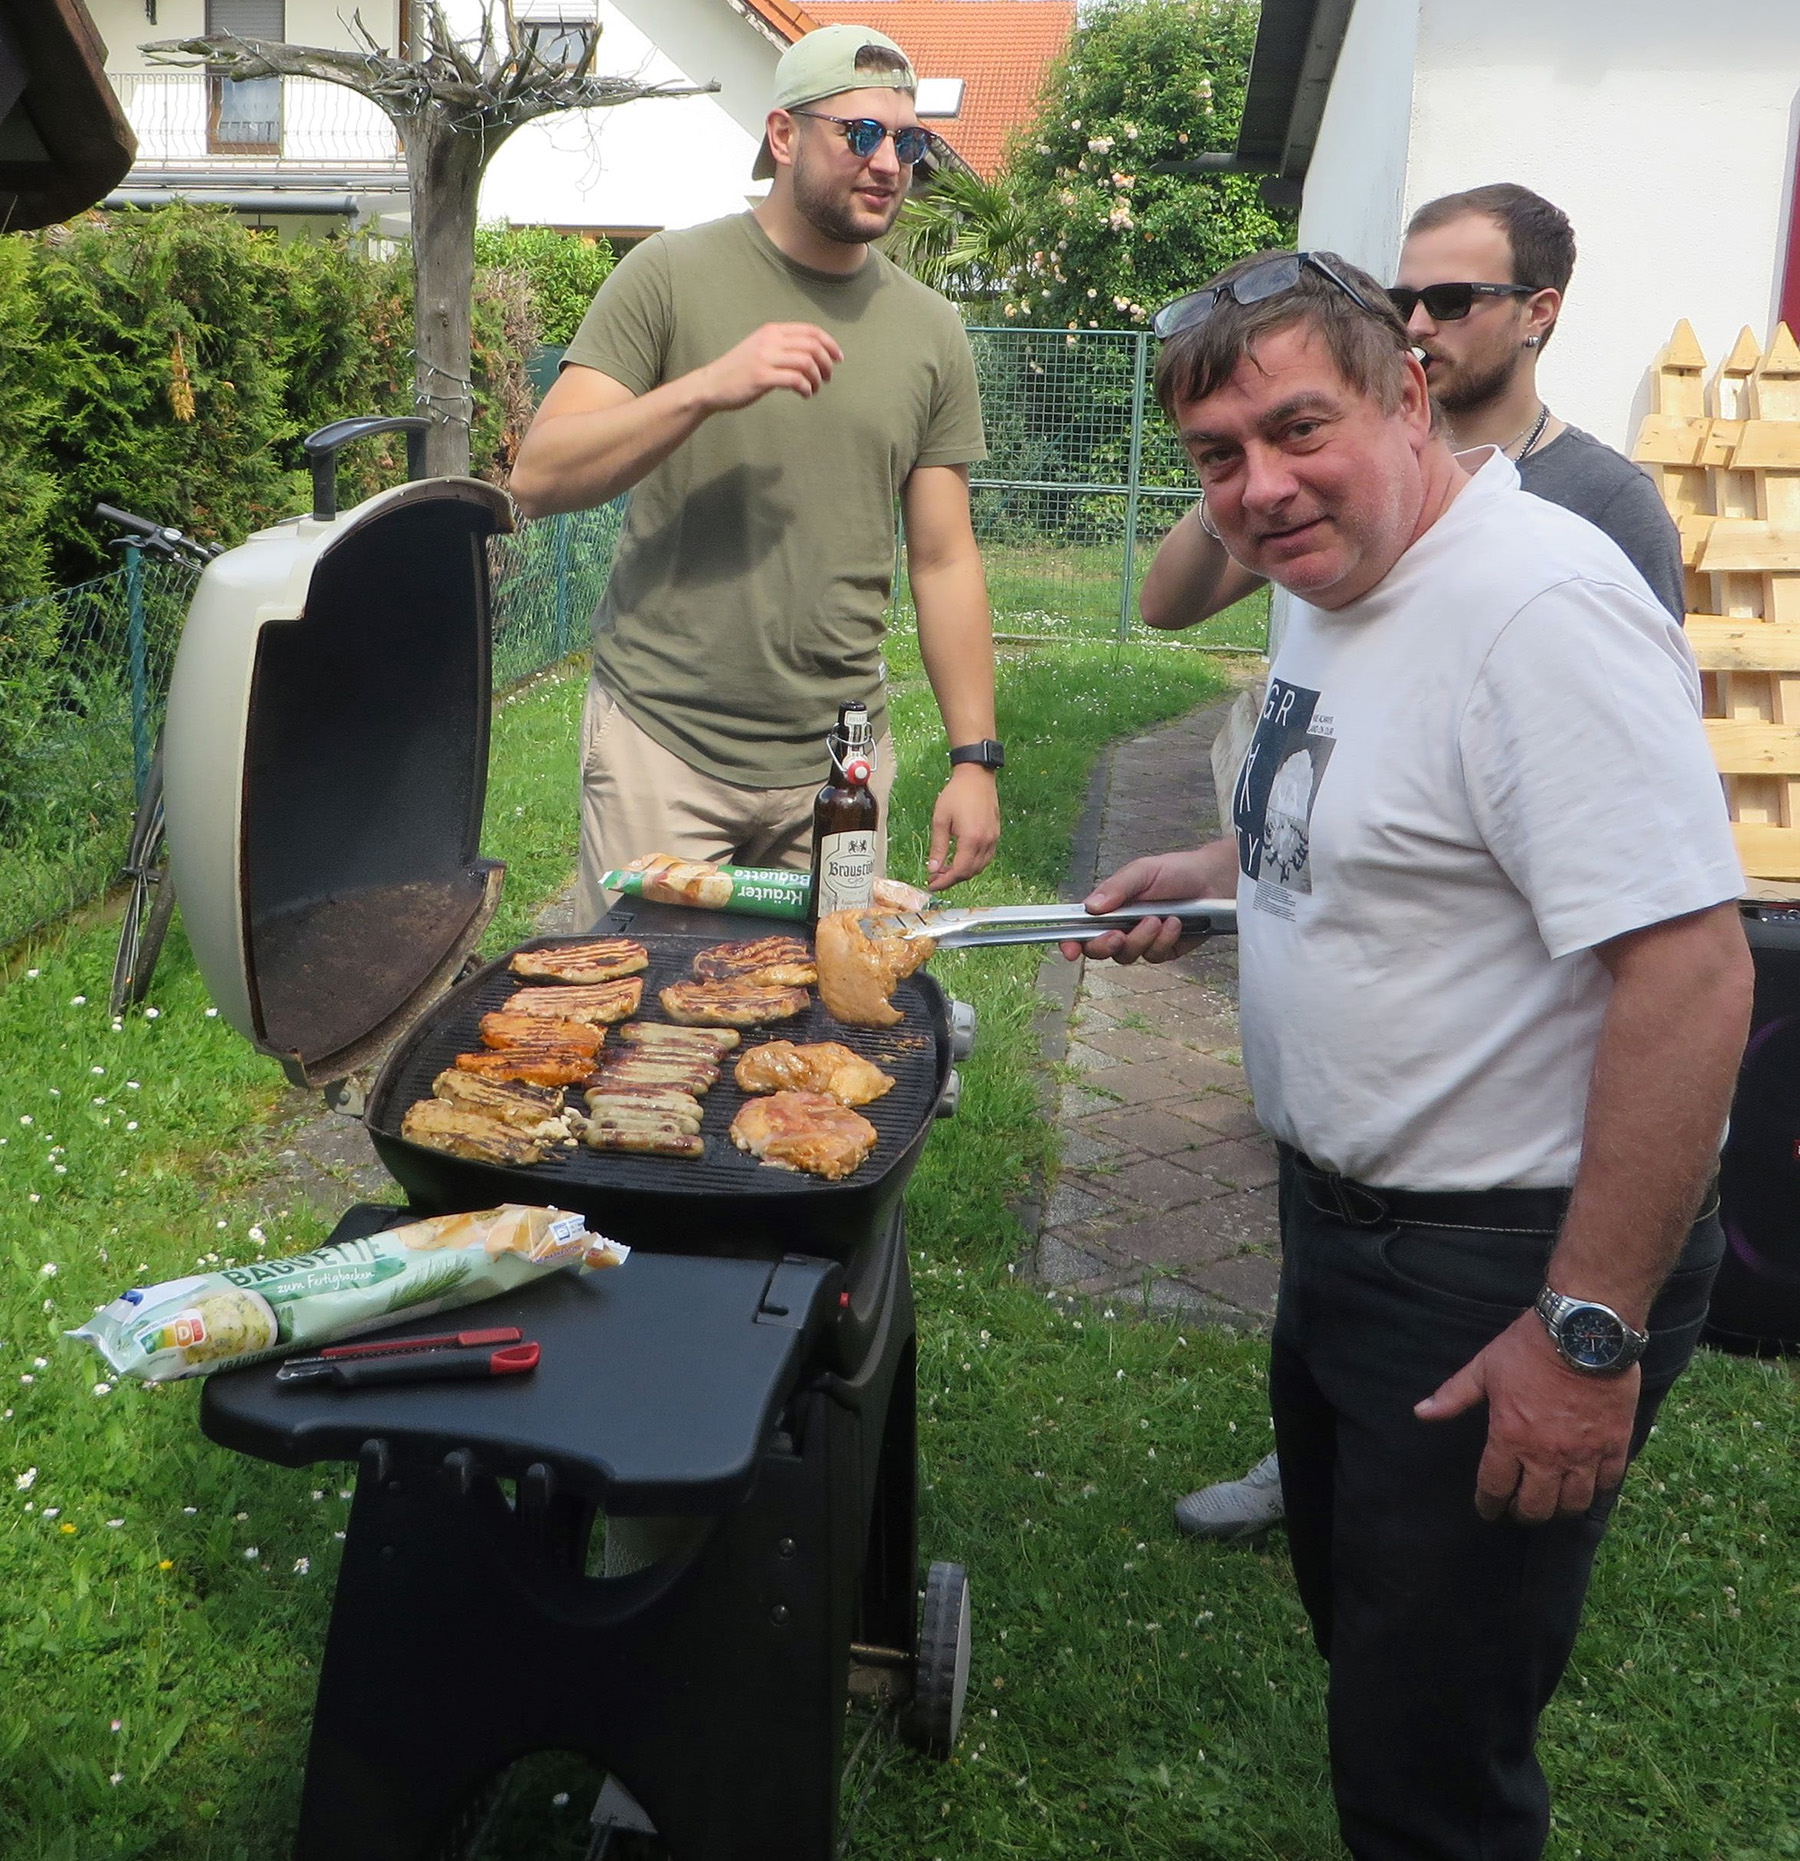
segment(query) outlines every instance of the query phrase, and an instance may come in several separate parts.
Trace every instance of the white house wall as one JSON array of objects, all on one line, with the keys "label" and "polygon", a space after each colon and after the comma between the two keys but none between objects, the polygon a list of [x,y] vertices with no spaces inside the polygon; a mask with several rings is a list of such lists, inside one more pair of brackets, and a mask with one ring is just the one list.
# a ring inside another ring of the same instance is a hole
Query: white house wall
[{"label": "white house wall", "polygon": [[[1537,190],[1569,212],[1581,250],[1567,309],[1539,374],[1557,413],[1626,448],[1648,400],[1647,366],[1678,317],[1688,317],[1710,359],[1719,360],[1746,323],[1764,337],[1777,309],[1800,118],[1800,5],[1780,0],[1507,0],[1358,0],[1335,83],[1300,222],[1304,242],[1340,248],[1390,278],[1405,217],[1426,199],[1488,182],[1511,179]],[[1371,122],[1392,107],[1402,70],[1410,74],[1407,160],[1401,213],[1390,215],[1393,149]],[[1405,12],[1418,16],[1412,53],[1396,42]]]},{"label": "white house wall", "polygon": [[1356,0],[1330,91],[1306,184],[1299,228],[1301,246],[1331,249],[1388,283],[1400,237],[1414,116],[1414,52],[1418,37],[1420,0]]}]

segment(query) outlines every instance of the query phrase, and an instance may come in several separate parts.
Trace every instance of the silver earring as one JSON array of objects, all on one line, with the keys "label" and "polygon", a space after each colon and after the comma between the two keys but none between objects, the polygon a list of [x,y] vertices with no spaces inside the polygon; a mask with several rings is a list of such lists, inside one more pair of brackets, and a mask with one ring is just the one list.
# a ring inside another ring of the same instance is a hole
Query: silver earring
[{"label": "silver earring", "polygon": [[1523,339],[1523,347],[1530,349],[1536,349],[1539,347],[1542,339],[1534,335]]},{"label": "silver earring", "polygon": [[1204,531],[1216,542],[1223,542],[1220,534],[1209,519],[1204,498],[1199,501],[1199,521]]}]

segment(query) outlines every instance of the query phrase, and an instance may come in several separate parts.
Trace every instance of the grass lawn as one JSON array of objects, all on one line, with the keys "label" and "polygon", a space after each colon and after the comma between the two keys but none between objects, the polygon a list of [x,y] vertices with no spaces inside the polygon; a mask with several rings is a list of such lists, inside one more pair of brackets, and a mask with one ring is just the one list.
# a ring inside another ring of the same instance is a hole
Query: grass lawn
[{"label": "grass lawn", "polygon": [[[197,1433],[195,1387],[104,1389],[94,1358],[59,1335],[123,1285],[317,1240],[323,1220],[270,1194],[276,1163],[264,1134],[281,1078],[214,1016],[177,936],[157,979],[156,1014],[112,1026],[103,1009],[110,933],[72,933],[0,992],[0,1433],[12,1486],[0,1486],[0,1854],[12,1861],[144,1856],[163,1861],[260,1861],[286,1853],[349,1481],[336,1466],[290,1473],[213,1449]],[[1319,1676],[1281,1556],[1197,1549],[1174,1538],[1168,1506],[1195,1482],[1241,1468],[1268,1443],[1259,1343],[1046,1300],[1010,1273],[1022,1240],[1007,1205],[1052,1159],[1030,1045],[1036,952],[996,951],[942,957],[937,973],[983,1015],[959,1118],[934,1135],[909,1199],[921,1316],[923,1548],[970,1565],[978,1623],[970,1713],[958,1758],[946,1766],[873,1745],[852,1780],[856,1861],[1041,1855],[1322,1857],[1333,1854],[1322,1753]],[[1672,1400],[1623,1506],[1570,1682],[1545,1727],[1561,1800],[1554,1852],[1750,1861],[1800,1852],[1792,1779],[1800,1667],[1790,1623],[1800,1591],[1793,1379],[1786,1369],[1707,1357]],[[1220,689],[1207,657],[1161,648],[1072,647],[1007,654],[1002,679],[1008,825],[1001,859],[971,894],[993,902],[1054,894],[1095,751]],[[493,948],[514,940],[570,867],[574,744],[582,681],[565,677],[517,694],[497,715],[487,842],[511,869]],[[895,802],[893,867],[917,875],[938,754],[930,703],[905,637],[895,639],[896,723],[908,766]],[[587,1805],[577,1797],[528,1849],[534,1861],[576,1853]]]}]

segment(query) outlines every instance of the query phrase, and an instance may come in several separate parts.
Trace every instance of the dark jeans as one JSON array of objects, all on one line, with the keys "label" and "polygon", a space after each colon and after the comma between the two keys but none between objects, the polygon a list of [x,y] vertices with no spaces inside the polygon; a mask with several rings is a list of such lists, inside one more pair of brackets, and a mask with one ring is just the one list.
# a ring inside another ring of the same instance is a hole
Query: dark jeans
[{"label": "dark jeans", "polygon": [[[1534,1526],[1482,1522],[1472,1500],[1488,1422],[1484,1404],[1450,1422],[1420,1423],[1410,1410],[1528,1308],[1541,1285],[1565,1197],[1555,1192],[1492,1192],[1426,1210],[1458,1227],[1399,1220],[1379,1194],[1322,1174],[1291,1152],[1283,1154],[1281,1217],[1284,1257],[1272,1352],[1271,1397],[1293,1567],[1318,1645],[1330,1664],[1328,1713],[1333,1783],[1343,1837],[1356,1861],[1528,1861],[1540,1855],[1549,1829],[1549,1792],[1534,1752],[1538,1716],[1557,1685],[1574,1642],[1591,1566],[1612,1509],[1609,1495],[1582,1516]],[[1654,1308],[1631,1452],[1640,1449],[1663,1398],[1695,1350],[1724,1242],[1713,1195]]]}]

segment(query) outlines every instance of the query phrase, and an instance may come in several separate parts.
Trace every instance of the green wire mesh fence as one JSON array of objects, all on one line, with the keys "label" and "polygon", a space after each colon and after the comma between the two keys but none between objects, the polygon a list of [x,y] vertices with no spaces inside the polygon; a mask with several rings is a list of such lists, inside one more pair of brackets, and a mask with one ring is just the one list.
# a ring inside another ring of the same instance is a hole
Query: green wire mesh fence
[{"label": "green wire mesh fence", "polygon": [[[119,571],[0,611],[0,951],[103,893],[118,875],[161,719],[174,654],[196,578],[194,572],[131,552]],[[491,542],[494,685],[503,688],[585,646],[591,615],[608,573],[622,518],[621,501],[597,510],[534,522]]]}]

